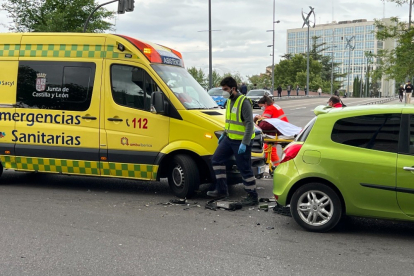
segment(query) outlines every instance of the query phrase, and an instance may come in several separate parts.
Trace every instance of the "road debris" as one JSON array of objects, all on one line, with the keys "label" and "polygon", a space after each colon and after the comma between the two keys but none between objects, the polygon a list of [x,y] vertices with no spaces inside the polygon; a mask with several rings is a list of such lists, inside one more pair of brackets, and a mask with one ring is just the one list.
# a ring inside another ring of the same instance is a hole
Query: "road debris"
[{"label": "road debris", "polygon": [[279,215],[287,216],[291,217],[290,206],[282,206],[278,204],[276,204],[273,208],[274,213],[281,214]]}]

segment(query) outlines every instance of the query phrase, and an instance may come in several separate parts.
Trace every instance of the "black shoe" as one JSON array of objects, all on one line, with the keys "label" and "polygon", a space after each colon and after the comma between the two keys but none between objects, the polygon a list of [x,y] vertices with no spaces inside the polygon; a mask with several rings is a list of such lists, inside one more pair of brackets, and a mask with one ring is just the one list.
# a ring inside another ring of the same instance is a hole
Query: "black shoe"
[{"label": "black shoe", "polygon": [[217,190],[212,190],[214,191],[209,191],[207,192],[207,196],[213,197],[216,198],[224,198],[229,197],[229,193],[228,192],[224,193],[221,193]]},{"label": "black shoe", "polygon": [[242,198],[241,202],[242,206],[254,206],[259,204],[258,196],[256,195],[248,194],[247,197]]}]

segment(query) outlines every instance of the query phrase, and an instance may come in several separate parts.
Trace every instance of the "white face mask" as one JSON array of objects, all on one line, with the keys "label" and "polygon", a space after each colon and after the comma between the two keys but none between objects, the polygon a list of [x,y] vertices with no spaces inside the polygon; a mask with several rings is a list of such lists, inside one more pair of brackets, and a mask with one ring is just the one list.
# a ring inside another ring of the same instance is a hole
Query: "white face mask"
[{"label": "white face mask", "polygon": [[222,96],[227,99],[230,98],[230,93],[229,93],[225,91],[224,90]]},{"label": "white face mask", "polygon": [[229,99],[232,94],[232,90],[229,92],[223,90],[223,92],[222,96],[227,99]]}]

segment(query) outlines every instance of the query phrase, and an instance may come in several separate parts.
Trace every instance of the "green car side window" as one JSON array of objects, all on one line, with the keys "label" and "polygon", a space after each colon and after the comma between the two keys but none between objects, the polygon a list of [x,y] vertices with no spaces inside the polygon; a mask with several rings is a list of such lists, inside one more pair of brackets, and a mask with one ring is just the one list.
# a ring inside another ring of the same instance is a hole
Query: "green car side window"
[{"label": "green car side window", "polygon": [[398,151],[398,143],[401,120],[401,114],[377,114],[375,115],[371,115],[352,117],[341,119],[336,122],[332,130],[331,139],[335,142],[351,146],[375,150],[397,153]]}]

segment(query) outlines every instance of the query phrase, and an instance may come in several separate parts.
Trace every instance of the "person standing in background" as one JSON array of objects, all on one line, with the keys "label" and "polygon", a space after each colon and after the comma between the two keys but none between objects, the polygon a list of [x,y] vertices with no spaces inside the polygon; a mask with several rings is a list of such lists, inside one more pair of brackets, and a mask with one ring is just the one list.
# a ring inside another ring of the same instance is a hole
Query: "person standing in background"
[{"label": "person standing in background", "polygon": [[299,96],[299,92],[300,88],[298,84],[297,84],[296,88],[297,96]]},{"label": "person standing in background", "polygon": [[405,89],[404,89],[403,85],[400,85],[399,90],[398,88],[399,94],[399,98],[400,102],[402,102],[404,94]]},{"label": "person standing in background", "polygon": [[288,84],[287,89],[288,97],[290,97],[291,90],[291,86],[289,85]]},{"label": "person standing in background", "polygon": [[245,83],[243,82],[240,89],[241,94],[246,95],[247,93],[247,87]]},{"label": "person standing in background", "polygon": [[317,91],[319,95],[320,98],[321,96],[322,90],[320,86]]},{"label": "person standing in background", "polygon": [[280,84],[277,88],[278,96],[279,97],[283,97],[281,96],[282,90],[282,88]]},{"label": "person standing in background", "polygon": [[406,95],[406,99],[405,103],[411,103],[411,98],[413,90],[413,85],[412,87],[411,81],[408,81],[406,85],[405,86]]}]

